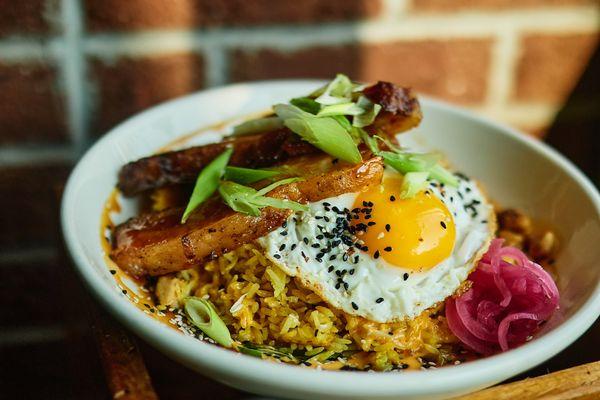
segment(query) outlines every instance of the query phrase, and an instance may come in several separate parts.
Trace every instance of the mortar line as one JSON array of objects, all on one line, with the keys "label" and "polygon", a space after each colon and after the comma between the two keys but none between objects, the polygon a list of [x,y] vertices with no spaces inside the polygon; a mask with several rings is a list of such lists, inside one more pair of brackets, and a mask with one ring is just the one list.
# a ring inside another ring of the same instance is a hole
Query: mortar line
[{"label": "mortar line", "polygon": [[81,6],[79,0],[62,0],[61,8],[64,36],[64,44],[62,58],[63,79],[64,83],[67,102],[67,114],[71,137],[74,147],[75,154],[79,155],[84,151],[89,142],[86,111],[87,113],[85,90],[85,62],[82,49],[83,20]]},{"label": "mortar line", "polygon": [[491,108],[496,107],[500,107],[509,103],[510,97],[515,87],[516,71],[519,53],[519,35],[514,29],[508,27],[497,35],[495,42],[492,48],[491,61],[490,69],[488,79],[488,92],[486,101],[486,105]]}]

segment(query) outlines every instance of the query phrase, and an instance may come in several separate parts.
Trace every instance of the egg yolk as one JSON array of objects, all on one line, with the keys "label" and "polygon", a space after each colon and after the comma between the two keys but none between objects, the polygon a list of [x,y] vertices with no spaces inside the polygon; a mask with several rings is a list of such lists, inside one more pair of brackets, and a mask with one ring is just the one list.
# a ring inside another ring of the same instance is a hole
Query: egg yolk
[{"label": "egg yolk", "polygon": [[381,257],[390,264],[409,269],[420,270],[430,269],[449,257],[453,250],[456,232],[451,213],[440,199],[430,192],[426,190],[409,199],[400,200],[399,195],[402,180],[395,178],[386,178],[381,184],[369,188],[358,195],[355,201],[354,209],[360,208],[359,218],[352,221],[358,238],[364,241],[363,250],[375,258]]}]

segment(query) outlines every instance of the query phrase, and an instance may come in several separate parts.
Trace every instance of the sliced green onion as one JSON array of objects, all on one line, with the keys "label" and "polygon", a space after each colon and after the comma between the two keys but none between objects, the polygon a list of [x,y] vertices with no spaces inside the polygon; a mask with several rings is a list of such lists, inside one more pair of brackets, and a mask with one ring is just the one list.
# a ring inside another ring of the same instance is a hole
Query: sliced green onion
[{"label": "sliced green onion", "polygon": [[319,90],[311,94],[317,96],[315,100],[318,103],[324,105],[329,105],[343,103],[351,101],[352,93],[354,85],[346,75],[341,74],[337,74],[335,78],[326,86],[323,91]]},{"label": "sliced green onion", "polygon": [[372,124],[381,109],[381,106],[372,102],[364,96],[360,96],[356,104],[356,107],[362,109],[363,112],[354,116],[353,121],[353,126],[358,127],[364,127]]},{"label": "sliced green onion", "polygon": [[197,179],[191,196],[181,220],[181,223],[185,223],[193,211],[213,194],[218,188],[220,179],[224,174],[225,169],[233,151],[233,148],[228,148],[207,165],[200,173]]},{"label": "sliced green onion", "polygon": [[235,211],[258,217],[262,208],[267,207],[271,207],[283,209],[290,209],[294,211],[308,211],[308,206],[285,199],[279,199],[263,196],[277,187],[286,184],[294,182],[299,180],[299,178],[289,178],[274,183],[258,191],[252,188],[241,185],[234,182],[226,181],[221,183],[219,187],[219,193],[228,206]]},{"label": "sliced green onion", "polygon": [[356,116],[365,112],[365,109],[352,102],[343,103],[325,106],[317,113],[317,116],[322,117],[328,116],[347,115],[351,115]]},{"label": "sliced green onion", "polygon": [[429,175],[429,172],[409,172],[404,175],[400,193],[400,199],[408,199],[413,197],[427,186],[427,179]]},{"label": "sliced green onion", "polygon": [[291,361],[299,361],[292,353],[292,349],[282,348],[276,348],[272,346],[255,344],[248,342],[244,342],[244,344],[239,346],[239,349],[242,353],[256,357],[262,358],[264,356],[268,357],[272,357],[282,359],[288,359]]},{"label": "sliced green onion", "polygon": [[374,138],[380,141],[386,145],[390,150],[396,153],[402,153],[403,151],[398,146],[393,143],[387,138],[377,135],[375,135]]},{"label": "sliced green onion", "polygon": [[301,97],[299,98],[295,98],[290,100],[290,104],[294,105],[302,110],[311,114],[317,114],[322,106],[312,98],[306,97]]},{"label": "sliced green onion", "polygon": [[195,326],[216,342],[225,347],[231,347],[233,342],[229,331],[222,319],[219,316],[214,306],[210,301],[196,297],[188,297],[184,299],[184,308],[188,317]]},{"label": "sliced green onion", "polygon": [[235,136],[240,136],[271,131],[278,129],[280,129],[284,127],[283,123],[281,119],[277,117],[264,117],[266,118],[255,119],[246,121],[234,127],[233,134]]},{"label": "sliced green onion", "polygon": [[372,153],[376,155],[379,155],[380,151],[377,141],[374,137],[370,136],[365,130],[361,128],[357,128],[356,130],[359,134],[360,135],[360,139],[367,145]]},{"label": "sliced green onion", "polygon": [[411,172],[428,172],[430,177],[450,186],[458,186],[458,179],[449,171],[442,167],[438,162],[439,158],[436,154],[426,153],[421,154],[404,152],[396,153],[387,151],[383,151],[378,154],[383,157],[385,163],[403,174]]},{"label": "sliced green onion", "polygon": [[456,176],[452,173],[443,167],[439,164],[437,164],[432,167],[429,170],[430,177],[443,183],[457,188],[459,182]]},{"label": "sliced green onion", "polygon": [[297,182],[302,180],[302,178],[294,177],[292,178],[288,178],[280,180],[269,185],[261,189],[256,192],[257,195],[262,196],[268,193],[278,187],[283,185],[292,183]]},{"label": "sliced green onion", "polygon": [[252,169],[239,167],[227,166],[224,175],[224,179],[236,182],[242,184],[249,184],[257,182],[266,179],[270,179],[282,175],[282,172],[274,169],[270,170],[266,169]]}]

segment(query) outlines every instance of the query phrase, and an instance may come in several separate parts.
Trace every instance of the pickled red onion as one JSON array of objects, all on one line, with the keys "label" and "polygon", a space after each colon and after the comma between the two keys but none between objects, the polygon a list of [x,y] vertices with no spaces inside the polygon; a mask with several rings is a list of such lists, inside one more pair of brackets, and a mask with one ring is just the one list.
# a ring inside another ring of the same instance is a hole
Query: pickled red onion
[{"label": "pickled red onion", "polygon": [[459,297],[446,299],[446,316],[450,330],[468,347],[481,354],[491,354],[499,350],[504,351],[522,344],[534,333],[541,323],[549,319],[558,307],[559,295],[557,287],[549,274],[537,264],[529,260],[523,252],[513,247],[502,247],[503,239],[494,239],[488,251],[482,258],[477,267],[468,277],[472,284],[470,289]]}]

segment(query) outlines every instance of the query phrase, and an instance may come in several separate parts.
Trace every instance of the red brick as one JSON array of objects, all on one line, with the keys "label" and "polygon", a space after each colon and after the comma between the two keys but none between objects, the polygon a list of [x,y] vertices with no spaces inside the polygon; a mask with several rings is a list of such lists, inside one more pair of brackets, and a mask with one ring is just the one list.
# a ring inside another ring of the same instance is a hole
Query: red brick
[{"label": "red brick", "polygon": [[163,101],[195,91],[201,88],[204,83],[204,63],[200,56],[185,53],[137,58],[126,58],[113,63],[107,63],[97,59],[92,62],[92,71],[99,93],[97,118],[94,122],[94,130],[98,133],[102,133],[127,117],[144,109]]},{"label": "red brick", "polygon": [[60,243],[59,212],[59,199],[62,188],[70,170],[70,166],[62,164],[50,164],[46,165],[15,167],[0,167],[0,227],[0,252],[10,250],[49,245],[56,245]]},{"label": "red brick", "polygon": [[16,34],[35,34],[52,32],[54,29],[51,23],[49,23],[49,16],[58,13],[59,0],[22,0],[18,1],[10,0],[0,0],[0,10],[3,10],[0,14],[0,36]]},{"label": "red brick", "polygon": [[414,87],[421,92],[464,103],[477,103],[484,99],[487,87],[487,79],[490,62],[490,49],[492,41],[487,39],[444,40],[409,41],[357,46],[329,47],[316,47],[290,52],[281,52],[270,50],[249,51],[241,50],[234,51],[232,65],[232,79],[238,81],[277,78],[330,78],[337,72],[346,73],[355,79],[366,81],[387,80]]},{"label": "red brick", "polygon": [[597,45],[599,36],[595,34],[557,35],[549,35],[533,34],[523,38],[521,53],[517,69],[515,97],[519,100],[551,102],[561,102],[565,100],[576,84],[593,52]]},{"label": "red brick", "polygon": [[514,9],[538,7],[542,7],[584,5],[597,4],[597,0],[449,0],[412,0],[411,8],[417,11],[434,12],[446,12],[470,10],[497,10]]},{"label": "red brick", "polygon": [[178,28],[202,26],[246,25],[296,23],[306,23],[354,20],[370,17],[380,12],[381,8],[380,0],[305,0],[301,1],[289,0],[272,1],[268,0],[231,0],[225,1],[203,0],[130,0],[126,1],[116,0],[89,0],[85,2],[87,25],[92,31],[149,29],[158,28]]},{"label": "red brick", "polygon": [[53,143],[62,141],[67,137],[63,102],[64,98],[59,92],[56,79],[57,73],[54,66],[40,63],[30,64],[4,64],[0,62],[0,132],[0,144]]}]

